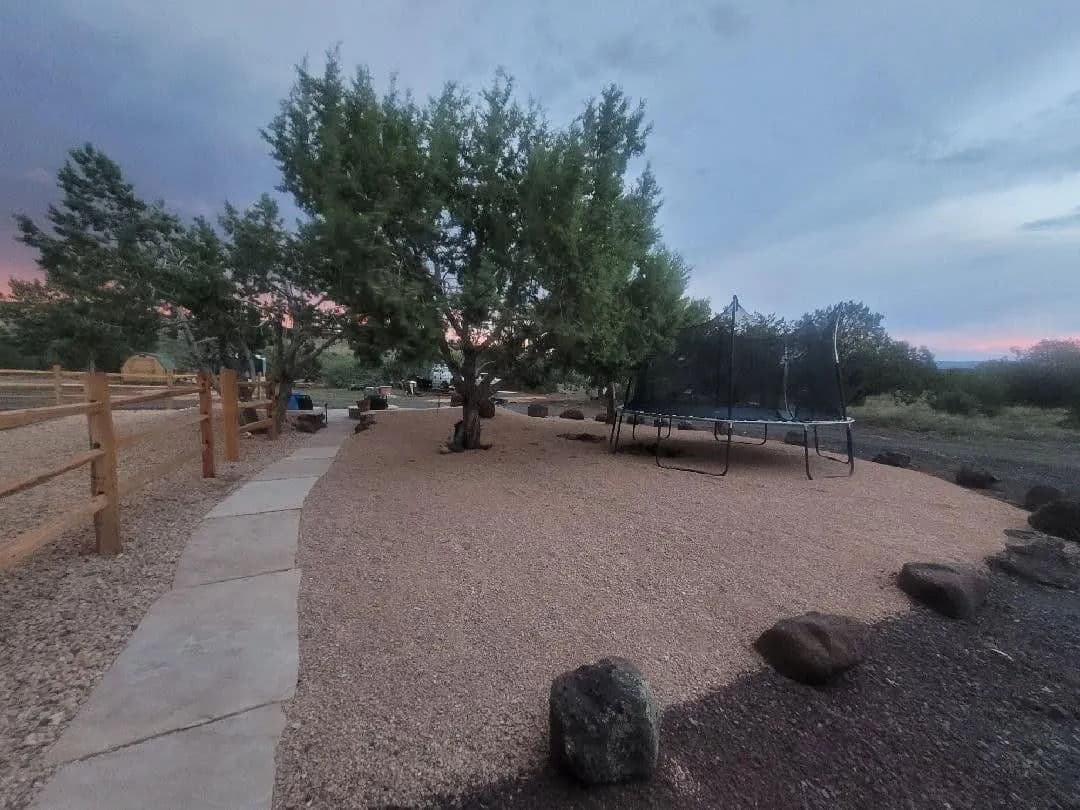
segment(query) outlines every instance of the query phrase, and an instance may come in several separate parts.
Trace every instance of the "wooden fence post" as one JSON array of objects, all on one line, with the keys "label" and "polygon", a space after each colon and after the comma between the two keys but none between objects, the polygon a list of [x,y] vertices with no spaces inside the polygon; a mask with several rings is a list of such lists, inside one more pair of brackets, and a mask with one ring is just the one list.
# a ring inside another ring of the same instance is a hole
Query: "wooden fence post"
[{"label": "wooden fence post", "polygon": [[271,422],[268,432],[268,437],[272,440],[277,439],[279,435],[279,428],[277,416],[277,409],[278,405],[277,398],[277,386],[267,380],[266,385],[266,395],[270,402],[268,409],[269,418]]},{"label": "wooden fence post", "polygon": [[200,372],[198,376],[199,392],[199,411],[201,416],[200,427],[202,454],[202,478],[210,478],[215,477],[212,389],[209,376],[206,372]]},{"label": "wooden fence post", "polygon": [[89,436],[91,449],[101,449],[104,453],[91,461],[91,494],[95,497],[103,494],[107,500],[106,506],[94,515],[94,521],[97,553],[114,554],[121,551],[116,448],[108,380],[104,372],[86,374],[85,389],[87,401],[100,403],[100,409],[87,414]]},{"label": "wooden fence post", "polygon": [[237,375],[235,370],[223,368],[219,374],[220,394],[221,394],[225,457],[227,461],[234,462],[240,461],[238,404],[239,394]]},{"label": "wooden fence post", "polygon": [[56,405],[62,405],[63,394],[61,366],[58,364],[54,364],[52,368],[54,384],[54,397]]}]

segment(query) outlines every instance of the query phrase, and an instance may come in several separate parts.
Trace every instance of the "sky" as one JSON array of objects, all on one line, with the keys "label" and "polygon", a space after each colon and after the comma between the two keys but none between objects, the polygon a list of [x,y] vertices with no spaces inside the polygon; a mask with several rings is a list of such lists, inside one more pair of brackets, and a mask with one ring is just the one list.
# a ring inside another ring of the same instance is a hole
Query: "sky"
[{"label": "sky", "polygon": [[89,140],[119,162],[144,199],[160,199],[182,216],[214,215],[226,200],[242,206],[276,185],[278,175],[258,132],[274,115],[303,58],[319,66],[327,49],[339,44],[345,65],[367,65],[383,84],[392,76],[422,99],[451,79],[478,90],[502,67],[516,78],[519,95],[540,101],[554,124],[568,123],[609,82],[644,100],[653,129],[647,156],[665,193],[661,221],[665,241],[693,266],[691,292],[722,308],[735,292],[747,308],[791,316],[844,299],[858,299],[885,315],[890,334],[931,348],[941,360],[995,357],[1044,337],[1080,337],[1080,2],[998,0],[757,0],[753,2],[679,2],[488,0],[278,1],[14,0],[0,4],[0,278],[33,274],[34,254],[14,241],[13,212],[40,217],[56,194],[55,175],[68,149]]}]

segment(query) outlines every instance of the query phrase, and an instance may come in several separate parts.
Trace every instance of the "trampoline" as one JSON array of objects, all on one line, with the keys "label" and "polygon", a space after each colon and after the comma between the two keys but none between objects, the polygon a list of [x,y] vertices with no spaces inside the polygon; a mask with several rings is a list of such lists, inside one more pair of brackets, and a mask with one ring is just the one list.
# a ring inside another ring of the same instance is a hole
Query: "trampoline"
[{"label": "trampoline", "polygon": [[[737,295],[726,309],[707,323],[682,330],[670,355],[650,359],[628,383],[624,403],[617,411],[608,440],[612,453],[618,451],[623,424],[629,417],[633,439],[642,420],[656,428],[655,459],[659,467],[716,476],[726,476],[730,466],[730,452],[732,443],[766,444],[770,425],[801,430],[807,479],[813,479],[810,457],[811,436],[816,457],[848,465],[848,476],[854,473],[852,426],[845,402],[838,346],[839,317],[827,328],[806,327],[780,332],[760,317],[754,318],[740,306]],[[723,468],[719,472],[661,462],[661,443],[669,438],[676,422],[711,424],[713,438],[723,446]],[[820,451],[819,427],[841,427],[846,435],[846,459]],[[758,442],[734,442],[735,425],[760,426],[764,433]]]}]

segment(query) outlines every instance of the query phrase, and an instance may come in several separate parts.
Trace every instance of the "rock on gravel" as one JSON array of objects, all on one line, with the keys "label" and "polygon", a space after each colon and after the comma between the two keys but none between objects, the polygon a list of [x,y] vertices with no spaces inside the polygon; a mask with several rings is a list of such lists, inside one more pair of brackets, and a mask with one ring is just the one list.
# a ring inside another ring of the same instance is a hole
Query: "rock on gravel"
[{"label": "rock on gravel", "polygon": [[1058,500],[1051,503],[1046,504],[1035,511],[1028,519],[1029,524],[1038,531],[1065,539],[1080,542],[1080,500]]},{"label": "rock on gravel", "polygon": [[1005,550],[989,557],[987,561],[990,566],[1033,583],[1065,589],[1076,589],[1080,584],[1080,554],[1066,552],[1064,540],[1046,537],[1023,543],[1009,543]]},{"label": "rock on gravel", "polygon": [[1043,506],[1063,498],[1064,494],[1061,490],[1054,486],[1043,484],[1038,484],[1033,486],[1026,492],[1023,504],[1024,508],[1029,510],[1034,511]]},{"label": "rock on gravel", "polygon": [[755,643],[755,648],[772,667],[782,674],[799,682],[814,685],[824,684],[861,662],[861,636],[864,629],[861,623],[851,618],[837,615],[810,612],[799,616],[780,620],[760,636]]},{"label": "rock on gravel", "polygon": [[881,450],[872,460],[872,462],[900,468],[909,468],[911,464],[911,456],[907,454],[890,450]]},{"label": "rock on gravel", "polygon": [[955,482],[961,486],[972,489],[990,489],[1000,480],[992,474],[985,470],[974,468],[964,464],[955,474]]},{"label": "rock on gravel", "polygon": [[605,424],[609,422],[607,413],[599,413],[594,416],[594,419],[596,422],[605,423]]},{"label": "rock on gravel", "polygon": [[585,418],[583,413],[580,409],[574,408],[569,408],[564,410],[560,414],[560,418],[574,420],[582,420]]},{"label": "rock on gravel", "polygon": [[528,416],[542,418],[547,417],[549,411],[548,406],[538,403],[534,403],[529,405],[527,410]]},{"label": "rock on gravel", "polygon": [[626,659],[612,657],[562,674],[553,681],[550,692],[550,743],[552,760],[585,784],[610,784],[648,777],[656,767],[658,755],[658,730],[659,710],[647,682],[638,668]]},{"label": "rock on gravel", "polygon": [[987,588],[986,578],[971,570],[952,565],[929,562],[910,562],[903,566],[897,580],[898,586],[913,599],[950,618],[967,619],[973,618],[985,599]]}]

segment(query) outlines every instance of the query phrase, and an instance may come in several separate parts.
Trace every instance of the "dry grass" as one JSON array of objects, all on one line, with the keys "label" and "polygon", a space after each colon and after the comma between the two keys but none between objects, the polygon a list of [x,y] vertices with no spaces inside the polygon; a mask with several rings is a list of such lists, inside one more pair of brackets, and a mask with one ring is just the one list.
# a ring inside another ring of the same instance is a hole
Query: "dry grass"
[{"label": "dry grass", "polygon": [[[1003,529],[1025,521],[1020,511],[923,474],[863,463],[854,478],[825,476],[843,469],[820,461],[817,481],[805,480],[800,452],[778,443],[735,449],[730,475],[723,479],[659,470],[650,456],[610,455],[605,446],[568,441],[556,435],[568,429],[603,432],[602,425],[527,418],[503,410],[485,429],[495,448],[485,452],[437,455],[457,412],[385,413],[374,428],[349,440],[331,471],[317,484],[304,508],[299,559],[303,574],[300,602],[301,678],[278,754],[277,807],[363,807],[415,802],[536,767],[545,760],[549,680],[560,672],[611,653],[636,660],[665,704],[702,696],[759,664],[750,644],[777,618],[817,608],[872,620],[904,611],[908,603],[890,580],[901,564],[914,559],[977,561],[1001,545]],[[698,433],[674,439],[701,458],[716,452],[711,435]]]},{"label": "dry grass", "polygon": [[864,405],[851,408],[851,413],[858,422],[919,432],[966,438],[1005,438],[1023,440],[1051,440],[1080,441],[1080,431],[1063,425],[1069,415],[1065,409],[1045,409],[1028,406],[1007,406],[997,416],[974,415],[970,416],[954,415],[935,410],[923,399],[910,404],[897,403],[890,394],[868,398]]}]

